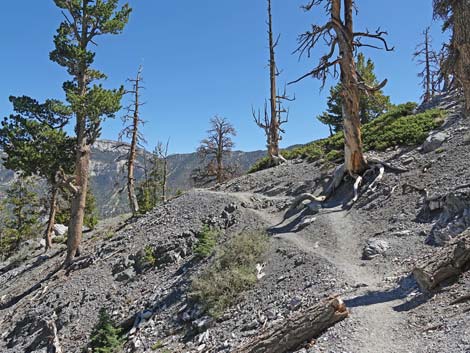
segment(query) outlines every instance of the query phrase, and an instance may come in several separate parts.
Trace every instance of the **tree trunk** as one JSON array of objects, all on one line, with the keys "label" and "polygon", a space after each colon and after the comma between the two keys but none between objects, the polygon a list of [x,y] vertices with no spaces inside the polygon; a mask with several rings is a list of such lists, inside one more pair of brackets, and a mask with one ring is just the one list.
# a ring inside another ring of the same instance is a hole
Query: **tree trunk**
[{"label": "tree trunk", "polygon": [[443,248],[436,251],[421,260],[413,270],[413,274],[419,285],[423,291],[429,291],[434,289],[447,280],[457,276],[470,269],[470,231],[467,231],[456,238],[450,243]]},{"label": "tree trunk", "polygon": [[163,203],[166,203],[167,199],[166,192],[167,194],[167,183],[168,163],[166,155],[163,160],[163,166],[162,185],[162,199]]},{"label": "tree trunk", "polygon": [[270,59],[270,108],[271,118],[269,130],[270,135],[269,140],[268,152],[272,163],[276,163],[280,160],[277,158],[279,155],[279,123],[278,110],[276,105],[277,99],[277,92],[276,81],[277,71],[275,59],[275,45],[273,37],[272,19],[271,4],[271,0],[268,0],[268,16]]},{"label": "tree trunk", "polygon": [[467,112],[470,112],[470,25],[469,21],[470,15],[470,0],[461,0],[453,2],[455,3],[453,10],[453,22],[454,31],[451,45],[456,57],[455,72],[458,80],[463,89],[465,100],[465,105]]},{"label": "tree trunk", "polygon": [[425,31],[425,62],[426,76],[425,89],[426,89],[424,98],[424,102],[429,102],[431,98],[431,78],[430,57],[429,26]]},{"label": "tree trunk", "polygon": [[53,227],[55,223],[55,219],[57,208],[57,202],[58,190],[57,186],[53,185],[51,191],[49,215],[47,226],[45,234],[45,250],[46,252],[50,249],[52,248],[52,235]]},{"label": "tree trunk", "polygon": [[218,131],[217,130],[218,135],[217,156],[216,154],[217,171],[216,173],[217,183],[221,184],[222,183],[224,178],[223,175],[223,136],[222,127],[220,127]]},{"label": "tree trunk", "polygon": [[[71,205],[71,216],[68,229],[67,250],[67,254],[64,263],[64,267],[68,267],[72,263],[74,258],[79,252],[79,248],[81,243],[86,203],[91,147],[88,143],[87,138],[87,116],[86,107],[82,106],[80,111],[76,113],[76,126],[75,130],[77,135],[76,146],[75,173],[75,181],[77,188],[77,192],[73,195]],[[87,86],[88,82],[86,58],[82,58],[79,64],[79,70],[77,77],[78,94],[81,99],[85,100],[87,93]],[[82,18],[80,42],[80,46],[83,51],[86,51],[88,42],[87,25],[87,1],[83,1],[82,8]]]},{"label": "tree trunk", "polygon": [[316,305],[283,321],[241,347],[234,350],[233,353],[285,353],[293,351],[297,349],[319,335],[328,328],[338,322],[344,319],[348,316],[348,312],[344,304],[341,299],[337,298],[330,301]]},{"label": "tree trunk", "polygon": [[132,128],[132,136],[129,154],[128,167],[128,183],[127,181],[128,196],[132,213],[135,217],[138,213],[139,209],[137,198],[135,192],[135,181],[134,170],[136,155],[138,135],[139,115],[139,100],[140,68],[135,81],[135,95],[134,110]]},{"label": "tree trunk", "polygon": [[[347,171],[351,174],[357,175],[362,173],[366,169],[367,164],[363,154],[363,150],[361,133],[360,108],[360,92],[358,86],[358,79],[356,71],[353,49],[353,12],[354,6],[351,0],[344,0],[345,24],[344,28],[336,30],[338,37],[340,50],[342,58],[340,63],[341,71],[341,82],[343,87],[342,96],[342,111],[344,122],[345,152],[345,166]],[[333,1],[332,10],[333,21],[337,24],[340,17],[340,1]]]}]

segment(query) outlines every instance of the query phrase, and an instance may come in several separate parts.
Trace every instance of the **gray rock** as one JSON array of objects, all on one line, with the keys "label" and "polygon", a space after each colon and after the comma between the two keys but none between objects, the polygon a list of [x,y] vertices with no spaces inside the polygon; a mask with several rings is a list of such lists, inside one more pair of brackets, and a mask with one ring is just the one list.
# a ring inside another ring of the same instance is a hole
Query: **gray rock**
[{"label": "gray rock", "polygon": [[136,276],[136,273],[133,268],[130,268],[126,270],[119,273],[115,276],[116,281],[121,282],[127,281],[130,280]]},{"label": "gray rock", "polygon": [[68,227],[62,224],[54,224],[53,229],[54,234],[57,236],[64,236],[68,231]]},{"label": "gray rock", "polygon": [[362,257],[363,260],[370,260],[380,255],[384,255],[388,249],[389,248],[389,244],[385,240],[373,239],[369,239],[366,245],[363,250]]},{"label": "gray rock", "polygon": [[423,144],[422,147],[422,152],[424,153],[428,153],[437,149],[438,148],[447,140],[448,136],[446,133],[442,132],[438,132],[429,136]]}]

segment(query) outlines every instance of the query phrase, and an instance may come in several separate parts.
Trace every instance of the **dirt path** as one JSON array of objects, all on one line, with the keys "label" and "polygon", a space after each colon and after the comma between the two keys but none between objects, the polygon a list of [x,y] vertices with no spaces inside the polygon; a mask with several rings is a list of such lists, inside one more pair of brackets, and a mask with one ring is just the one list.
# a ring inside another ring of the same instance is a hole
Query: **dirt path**
[{"label": "dirt path", "polygon": [[[408,288],[384,289],[383,275],[379,274],[370,264],[361,260],[361,254],[363,243],[361,237],[360,220],[355,219],[346,211],[339,209],[322,209],[315,217],[315,221],[307,228],[298,232],[284,231],[279,232],[273,237],[290,242],[302,251],[320,256],[335,266],[338,270],[344,274],[344,280],[355,289],[342,295],[351,312],[347,327],[335,328],[331,330],[338,330],[334,336],[344,338],[339,342],[334,342],[347,352],[362,353],[386,353],[415,352],[414,342],[404,330],[407,324],[405,312],[395,309],[402,305],[408,293]],[[283,220],[283,213],[267,209],[252,209],[258,216],[275,229],[282,229],[286,228],[285,224],[293,220]],[[249,206],[256,200],[281,200],[276,198],[244,192],[246,193],[229,193],[233,197]],[[332,349],[330,341],[323,343],[320,339],[318,348],[322,346],[327,349]]]}]

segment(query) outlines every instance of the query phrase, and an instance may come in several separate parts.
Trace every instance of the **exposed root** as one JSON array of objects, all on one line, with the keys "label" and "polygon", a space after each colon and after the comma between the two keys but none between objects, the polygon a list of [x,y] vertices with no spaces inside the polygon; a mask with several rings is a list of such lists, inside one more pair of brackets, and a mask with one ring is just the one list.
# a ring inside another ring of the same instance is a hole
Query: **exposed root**
[{"label": "exposed root", "polygon": [[380,160],[376,158],[368,158],[367,160],[369,164],[373,164],[382,165],[386,169],[393,172],[398,173],[404,173],[409,171],[409,170],[405,168],[392,165],[391,164],[384,161]]},{"label": "exposed root", "polygon": [[325,201],[327,197],[323,196],[315,196],[309,193],[303,193],[295,198],[286,214],[290,214],[293,210],[297,209],[298,206],[305,201],[308,200],[308,201],[320,203]]},{"label": "exposed root", "polygon": [[345,172],[345,167],[344,163],[335,168],[332,179],[329,185],[325,191],[324,193],[325,197],[325,199],[329,198],[334,192],[341,184],[342,183]]},{"label": "exposed root", "polygon": [[379,173],[378,175],[369,186],[369,190],[375,191],[377,185],[383,177],[384,176],[385,168],[383,165],[377,165],[373,168],[377,168],[379,169]]},{"label": "exposed root", "polygon": [[47,328],[49,332],[48,336],[48,340],[47,353],[63,353],[58,336],[55,321],[56,314],[54,313],[53,318],[52,316],[51,320],[47,321]]},{"label": "exposed root", "polygon": [[363,179],[361,176],[356,176],[356,180],[354,184],[354,194],[353,203],[357,201],[359,197],[359,191],[358,193],[359,187],[362,183]]}]

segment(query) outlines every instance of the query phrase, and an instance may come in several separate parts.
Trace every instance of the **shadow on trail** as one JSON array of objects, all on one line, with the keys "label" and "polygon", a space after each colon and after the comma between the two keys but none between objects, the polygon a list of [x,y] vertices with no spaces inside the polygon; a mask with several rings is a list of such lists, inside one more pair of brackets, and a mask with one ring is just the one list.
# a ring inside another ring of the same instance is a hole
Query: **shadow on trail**
[{"label": "shadow on trail", "polygon": [[[400,280],[398,287],[389,290],[379,291],[372,291],[360,296],[351,299],[345,300],[345,303],[348,308],[352,308],[377,304],[399,300],[405,300],[411,293],[417,289],[417,285],[413,277],[411,275]],[[392,308],[393,310],[399,312],[409,311],[425,303],[430,297],[428,294],[421,293],[413,297],[414,298]]]}]

